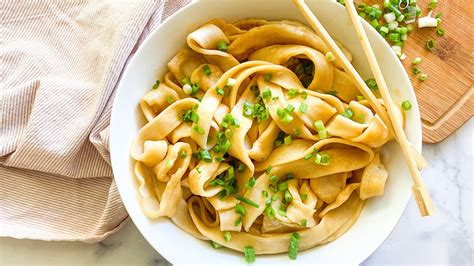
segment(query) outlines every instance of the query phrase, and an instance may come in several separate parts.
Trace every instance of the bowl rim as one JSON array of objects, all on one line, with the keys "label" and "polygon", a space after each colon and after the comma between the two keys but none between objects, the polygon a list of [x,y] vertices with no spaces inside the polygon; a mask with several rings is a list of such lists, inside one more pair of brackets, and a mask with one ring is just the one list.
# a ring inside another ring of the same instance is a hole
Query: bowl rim
[{"label": "bowl rim", "polygon": [[[166,26],[168,21],[172,20],[183,12],[193,8],[201,2],[210,2],[223,1],[221,0],[193,0],[165,19],[147,35],[132,56],[130,60],[125,67],[116,88],[116,93],[113,100],[110,122],[109,142],[110,158],[112,170],[114,173],[114,181],[115,177],[114,162],[117,155],[113,152],[115,140],[114,135],[115,130],[113,125],[117,123],[118,118],[117,103],[119,101],[124,81],[123,77],[128,76],[128,73],[132,71],[131,67],[137,59],[137,55],[141,53],[147,45],[161,29]],[[392,233],[402,217],[406,210],[411,197],[411,193],[404,199],[398,199],[403,202],[403,209],[390,230],[388,234],[362,256],[355,263],[360,264],[372,255],[376,250],[380,248],[383,243]],[[146,240],[150,246],[171,264],[177,263],[170,258],[170,254],[166,254],[160,246],[155,244],[151,239],[150,234],[147,234],[142,227],[138,226],[133,215],[128,215],[139,232]],[[409,85],[406,89],[414,93],[413,86],[402,63],[393,52],[391,56],[395,56],[397,60],[393,60],[397,63],[397,68],[403,69],[402,75]],[[117,189],[127,212],[131,208],[130,204],[121,193],[124,193],[117,184]],[[422,152],[422,134],[418,135],[415,143],[412,143],[418,152]],[[365,30],[373,31],[377,33],[377,38],[382,38],[370,24],[366,20],[361,19]],[[417,110],[415,115],[418,121],[420,117],[418,102],[415,96],[412,106]],[[389,44],[384,39],[381,43],[389,49],[392,50]],[[315,0],[307,2],[325,2],[323,1]],[[338,4],[335,1],[330,3]],[[420,125],[420,133],[421,133],[421,123]],[[222,0],[226,1],[230,0]],[[247,1],[251,0],[243,0]]]}]

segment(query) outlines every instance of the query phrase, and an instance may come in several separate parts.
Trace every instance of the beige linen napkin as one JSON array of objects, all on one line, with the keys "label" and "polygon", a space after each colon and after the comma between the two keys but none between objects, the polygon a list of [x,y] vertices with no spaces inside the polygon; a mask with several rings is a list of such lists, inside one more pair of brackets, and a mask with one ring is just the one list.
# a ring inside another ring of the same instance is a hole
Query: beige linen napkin
[{"label": "beige linen napkin", "polygon": [[111,107],[115,88],[124,67],[137,46],[153,27],[189,1],[126,0],[42,1],[13,1],[0,1],[0,221],[0,236],[47,240],[67,240],[98,241],[119,229],[127,217],[112,176],[108,151],[108,129]]}]

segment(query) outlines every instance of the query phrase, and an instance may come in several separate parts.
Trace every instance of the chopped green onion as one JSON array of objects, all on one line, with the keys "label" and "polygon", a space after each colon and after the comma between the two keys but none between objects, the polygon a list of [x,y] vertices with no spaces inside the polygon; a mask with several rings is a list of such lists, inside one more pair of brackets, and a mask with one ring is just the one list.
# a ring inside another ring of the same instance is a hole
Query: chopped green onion
[{"label": "chopped green onion", "polygon": [[390,33],[388,36],[388,37],[391,41],[395,43],[395,42],[399,42],[400,40],[400,34],[398,33]]},{"label": "chopped green onion", "polygon": [[212,73],[211,69],[210,69],[209,65],[204,65],[203,67],[203,71],[206,76],[210,76]]},{"label": "chopped green onion", "polygon": [[217,49],[224,52],[227,52],[228,46],[227,48],[227,43],[223,40],[219,40],[221,41],[218,41],[217,45]]},{"label": "chopped green onion", "polygon": [[255,262],[255,252],[254,248],[250,246],[246,246],[245,248],[244,246],[244,251],[245,259],[247,263],[251,263]]},{"label": "chopped green onion", "polygon": [[440,36],[444,36],[445,34],[445,29],[441,27],[438,27],[437,30],[437,34]]},{"label": "chopped green onion", "polygon": [[237,172],[241,173],[245,171],[246,167],[244,164],[240,163],[239,164],[237,168]]},{"label": "chopped green onion", "polygon": [[227,230],[224,234],[224,238],[228,243],[231,239],[231,233],[228,231]]},{"label": "chopped green onion", "polygon": [[203,161],[207,162],[211,162],[212,160],[212,158],[209,152],[207,151],[209,150],[200,150],[199,153],[200,156]]},{"label": "chopped green onion", "polygon": [[236,204],[235,208],[235,212],[240,215],[243,216],[245,216],[245,208],[240,204]]},{"label": "chopped green onion", "polygon": [[156,81],[153,86],[152,89],[157,89],[159,86],[161,82],[159,81],[161,80],[156,80]]},{"label": "chopped green onion", "polygon": [[289,135],[285,137],[284,140],[284,144],[287,145],[292,143],[292,137],[293,136]]},{"label": "chopped green onion", "polygon": [[277,188],[274,184],[270,184],[269,187],[270,190],[275,193],[279,190]]},{"label": "chopped green onion", "polygon": [[289,114],[291,114],[295,109],[295,107],[293,105],[289,104],[288,103],[287,107],[285,107],[286,112]]},{"label": "chopped green onion", "polygon": [[421,57],[417,57],[413,59],[412,64],[412,65],[416,65],[422,62],[422,58]]},{"label": "chopped green onion", "polygon": [[268,198],[268,192],[266,190],[262,190],[262,196],[266,198],[267,196]]},{"label": "chopped green onion", "polygon": [[287,203],[291,202],[293,198],[291,195],[292,194],[288,191],[290,190],[285,190],[284,195],[284,201]]},{"label": "chopped green onion", "polygon": [[240,216],[235,220],[234,225],[235,226],[237,226],[242,223],[242,216]]},{"label": "chopped green onion", "polygon": [[436,14],[435,17],[437,19],[441,19],[443,16],[444,15],[440,12]]},{"label": "chopped green onion", "polygon": [[413,67],[412,70],[413,74],[417,75],[417,74],[421,73],[421,70],[417,67]]},{"label": "chopped green onion", "polygon": [[433,9],[437,7],[438,1],[439,0],[430,0],[428,6],[429,9]]},{"label": "chopped green onion", "polygon": [[223,246],[211,240],[210,242],[211,246],[215,249],[219,249],[224,247]]},{"label": "chopped green onion", "polygon": [[299,244],[300,236],[298,233],[294,232],[291,236],[289,248],[289,258],[293,260],[295,260],[297,257],[299,249]]},{"label": "chopped green onion", "polygon": [[186,158],[187,156],[187,152],[183,150],[182,150],[179,155],[180,158]]},{"label": "chopped green onion", "polygon": [[288,114],[287,114],[281,119],[282,123],[286,124],[290,124],[292,122],[293,118],[294,117]]},{"label": "chopped green onion", "polygon": [[270,181],[274,183],[275,182],[277,181],[277,176],[275,175],[273,175],[269,177]]},{"label": "chopped green onion", "polygon": [[199,85],[195,83],[196,84],[192,84],[191,87],[192,91],[191,89],[191,94],[194,95],[198,92],[200,88],[199,89]]},{"label": "chopped green onion", "polygon": [[308,198],[308,194],[301,194],[300,196],[302,201],[304,201]]},{"label": "chopped green onion", "polygon": [[412,106],[410,101],[408,100],[404,100],[406,101],[403,101],[401,105],[402,109],[406,111],[411,109]]},{"label": "chopped green onion", "polygon": [[430,51],[432,51],[436,46],[436,42],[433,40],[431,39],[427,41],[426,44],[426,48]]},{"label": "chopped green onion", "polygon": [[234,196],[236,199],[241,201],[242,202],[255,207],[258,208],[260,207],[259,204],[255,203],[255,202],[240,195],[236,194]]},{"label": "chopped green onion", "polygon": [[278,212],[280,216],[285,217],[286,217],[286,211],[281,209],[279,209]]},{"label": "chopped green onion", "polygon": [[324,139],[328,137],[327,131],[322,120],[319,120],[314,122],[314,126],[316,130],[318,133],[320,139]]},{"label": "chopped green onion", "polygon": [[181,80],[182,83],[185,84],[191,85],[191,82],[189,78],[187,77],[183,77]]},{"label": "chopped green onion", "polygon": [[278,198],[279,197],[275,194],[271,197],[271,201],[276,201]]},{"label": "chopped green onion", "polygon": [[426,73],[422,73],[419,77],[420,82],[421,81],[423,81],[427,80],[428,76]]},{"label": "chopped green onion", "polygon": [[384,26],[380,27],[379,31],[382,36],[385,37],[389,32],[389,28]]},{"label": "chopped green onion", "polygon": [[302,113],[306,113],[307,111],[308,106],[307,104],[303,102],[303,104],[302,102],[299,108],[299,111]]},{"label": "chopped green onion", "polygon": [[304,158],[305,160],[309,160],[313,155],[310,153],[311,154],[307,154]]},{"label": "chopped green onion", "polygon": [[366,100],[365,99],[365,97],[361,95],[357,95],[356,97],[358,101]]},{"label": "chopped green onion", "polygon": [[299,93],[298,89],[292,88],[288,91],[288,96],[290,97],[294,97]]},{"label": "chopped green onion", "polygon": [[378,20],[377,19],[373,19],[370,23],[371,26],[377,29],[377,27],[379,27],[380,26]]},{"label": "chopped green onion", "polygon": [[224,93],[224,89],[217,87],[216,86],[216,90],[217,94],[223,96],[225,92]]},{"label": "chopped green onion", "polygon": [[330,62],[335,61],[335,57],[333,53],[331,52],[327,52],[325,56],[326,60]]},{"label": "chopped green onion", "polygon": [[272,77],[272,73],[265,73],[263,77],[264,81],[269,82],[270,82],[270,81]]},{"label": "chopped green onion", "polygon": [[265,172],[268,176],[271,172],[272,168],[271,164],[270,167],[269,165],[265,171]]},{"label": "chopped green onion", "polygon": [[350,119],[353,117],[354,113],[352,110],[352,109],[349,108],[345,110],[342,115],[347,118]]},{"label": "chopped green onion", "polygon": [[284,182],[279,183],[277,187],[278,191],[283,191],[287,189],[288,187],[288,181],[284,181]]},{"label": "chopped green onion", "polygon": [[306,227],[307,225],[307,219],[303,219],[301,222],[301,226]]},{"label": "chopped green onion", "polygon": [[166,98],[168,103],[171,104],[175,101],[173,97],[171,96],[169,96]]},{"label": "chopped green onion", "polygon": [[265,214],[269,217],[267,218],[273,219],[275,218],[275,214],[276,214],[274,209],[270,206],[267,206],[265,210]]},{"label": "chopped green onion", "polygon": [[306,91],[302,91],[301,93],[301,97],[304,99],[307,99],[307,92]]},{"label": "chopped green onion", "polygon": [[375,79],[367,79],[365,82],[370,89],[373,90],[377,90],[378,88],[377,81],[376,83]]},{"label": "chopped green onion", "polygon": [[246,188],[249,189],[255,186],[256,180],[254,176],[253,176],[247,181],[246,186]]},{"label": "chopped green onion", "polygon": [[203,135],[204,133],[204,129],[203,129],[197,125],[196,124],[193,128],[193,130],[197,132],[199,135]]},{"label": "chopped green onion", "polygon": [[263,91],[262,94],[262,98],[264,99],[268,99],[272,97],[272,94],[270,89],[267,89]]}]

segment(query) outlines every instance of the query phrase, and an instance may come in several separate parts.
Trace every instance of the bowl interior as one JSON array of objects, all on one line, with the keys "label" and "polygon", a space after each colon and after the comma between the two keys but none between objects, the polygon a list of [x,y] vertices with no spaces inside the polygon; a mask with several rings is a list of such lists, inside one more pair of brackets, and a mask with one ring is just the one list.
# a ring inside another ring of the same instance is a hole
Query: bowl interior
[{"label": "bowl interior", "polygon": [[[125,71],[117,91],[112,113],[110,146],[113,171],[121,197],[130,216],[141,233],[156,250],[171,263],[244,263],[242,254],[225,249],[215,250],[207,242],[196,239],[182,231],[166,218],[155,220],[149,219],[142,213],[136,183],[131,174],[131,160],[129,156],[129,150],[132,140],[144,122],[138,107],[139,100],[149,89],[156,79],[162,78],[166,70],[166,63],[181,49],[185,47],[185,39],[188,33],[212,18],[222,18],[228,21],[233,21],[248,18],[259,18],[271,20],[291,19],[306,23],[291,1],[283,0],[256,0],[208,0],[193,2],[169,18],[152,33],[138,50]],[[389,143],[383,149],[383,160],[389,173],[385,194],[381,197],[369,200],[364,208],[360,217],[350,230],[334,242],[300,253],[297,260],[291,263],[359,263],[366,259],[383,241],[389,235],[401,216],[409,199],[411,180],[400,149],[396,143]],[[418,107],[413,89],[401,63],[388,45],[371,26],[363,22],[396,104],[406,99],[412,101],[413,107],[406,115],[406,131],[408,139],[421,151],[421,128]],[[352,53],[354,66],[364,78],[370,77],[369,69],[353,28],[343,6],[337,3],[325,1],[307,1],[313,11],[333,37],[339,41]],[[267,256],[257,256],[257,263],[290,263],[287,254]]]}]

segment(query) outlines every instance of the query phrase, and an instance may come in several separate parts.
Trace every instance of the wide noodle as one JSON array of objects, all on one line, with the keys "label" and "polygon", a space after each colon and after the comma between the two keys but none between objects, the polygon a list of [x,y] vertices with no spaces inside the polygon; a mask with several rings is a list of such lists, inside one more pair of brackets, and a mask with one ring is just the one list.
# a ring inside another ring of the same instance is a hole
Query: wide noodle
[{"label": "wide noodle", "polygon": [[[187,35],[187,47],[169,61],[167,74],[140,100],[140,107],[147,122],[139,131],[130,149],[144,213],[150,218],[169,217],[176,225],[197,238],[209,240],[234,250],[243,251],[246,246],[252,246],[257,254],[270,254],[288,251],[291,234],[297,231],[300,236],[299,249],[306,249],[333,241],[350,228],[358,218],[366,199],[382,195],[388,175],[380,158],[380,147],[392,139],[387,127],[361,96],[354,84],[336,62],[327,59],[328,48],[313,31],[299,22],[249,19],[231,24],[216,18]],[[351,53],[341,47],[349,59]]]}]

